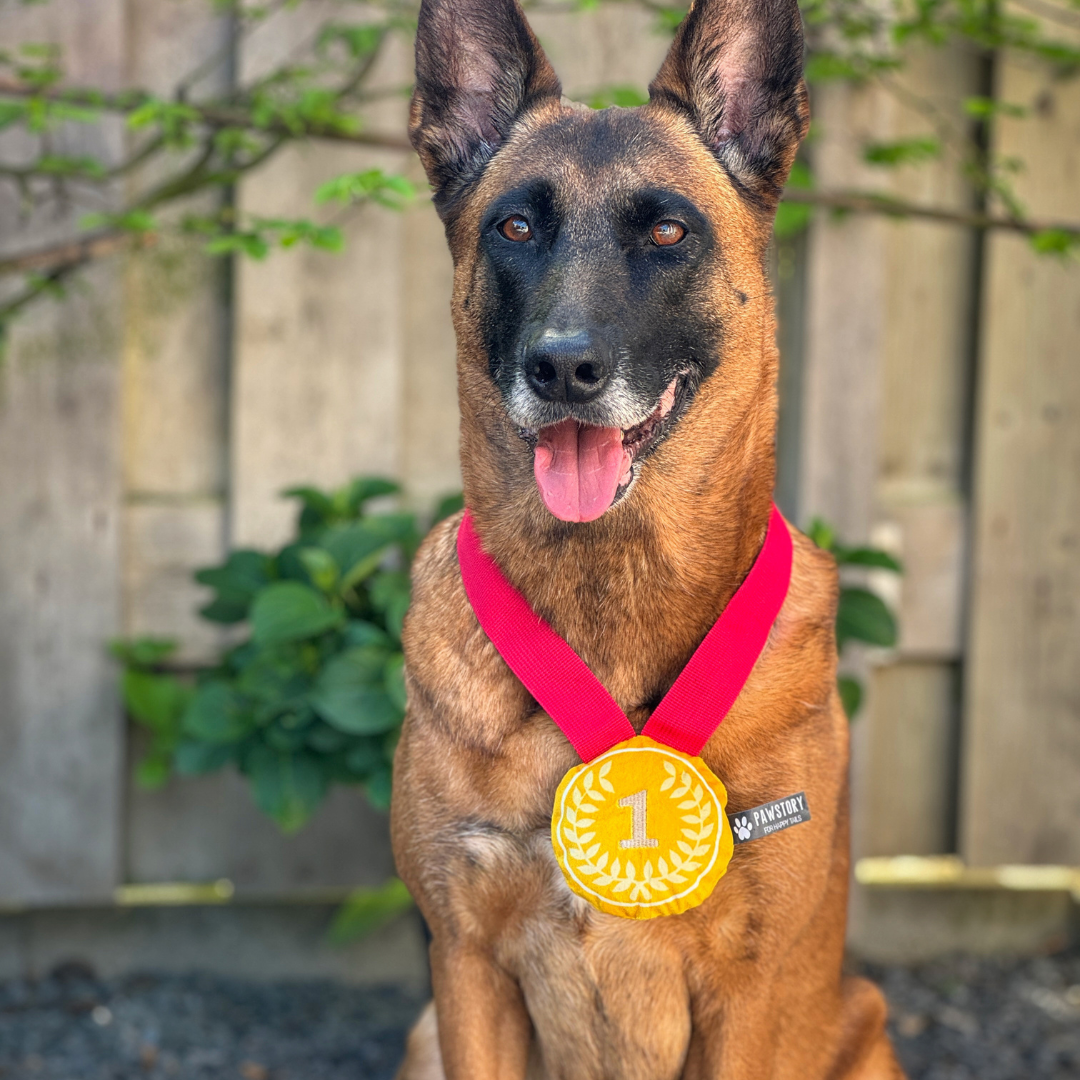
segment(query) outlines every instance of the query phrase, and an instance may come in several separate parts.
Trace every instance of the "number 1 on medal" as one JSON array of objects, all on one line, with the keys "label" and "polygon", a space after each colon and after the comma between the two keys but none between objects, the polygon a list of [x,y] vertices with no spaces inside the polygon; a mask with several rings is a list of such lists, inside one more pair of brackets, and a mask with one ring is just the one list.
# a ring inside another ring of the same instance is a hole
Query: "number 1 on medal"
[{"label": "number 1 on medal", "polygon": [[631,825],[631,838],[620,840],[620,848],[625,849],[654,848],[658,846],[659,842],[656,838],[648,838],[647,833],[647,790],[643,789],[633,794],[620,798],[618,802],[619,807],[630,808],[632,812]]}]

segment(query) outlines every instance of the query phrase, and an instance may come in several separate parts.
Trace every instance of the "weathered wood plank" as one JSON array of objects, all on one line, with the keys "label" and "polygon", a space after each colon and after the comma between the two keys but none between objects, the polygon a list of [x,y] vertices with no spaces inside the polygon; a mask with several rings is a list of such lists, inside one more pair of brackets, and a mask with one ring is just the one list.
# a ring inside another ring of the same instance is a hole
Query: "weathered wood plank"
[{"label": "weathered wood plank", "polygon": [[[213,654],[221,634],[195,615],[205,593],[191,578],[194,569],[220,561],[225,543],[225,489],[227,481],[227,398],[230,330],[227,263],[203,254],[199,240],[165,236],[156,246],[130,256],[125,277],[126,303],[124,355],[124,633],[173,637],[180,641],[183,660],[204,659]],[[198,67],[206,70],[194,89],[199,96],[225,90],[231,68],[229,27],[225,17],[201,0],[144,0],[128,7],[128,82],[167,97]],[[211,194],[165,213],[174,218],[183,213],[214,213],[220,205],[220,194]],[[132,195],[161,181],[161,167],[156,163],[152,172],[142,168],[128,179]]]},{"label": "weathered wood plank", "polygon": [[[96,267],[63,302],[42,302],[13,327],[0,373],[0,745],[0,897],[9,902],[70,902],[108,896],[118,877],[123,733],[105,641],[119,630],[120,370],[120,267],[112,261]],[[43,8],[6,5],[0,13],[0,37],[8,48],[19,42],[51,41],[63,44],[71,80],[116,89],[123,70],[124,22],[121,0],[60,0]],[[57,237],[73,226],[71,214],[42,213],[22,222],[10,187],[0,192],[0,235],[7,250]],[[53,152],[92,153],[115,162],[121,151],[120,128],[83,125],[56,133]]]},{"label": "weathered wood plank", "polygon": [[[964,397],[967,387],[975,249],[970,233],[942,225],[851,218],[838,222],[823,215],[812,226],[808,259],[801,486],[797,502],[803,522],[818,513],[836,526],[847,542],[885,541],[905,562],[904,578],[875,581],[900,614],[901,640],[894,656],[855,658],[868,689],[866,706],[853,728],[853,835],[856,854],[948,851],[951,847],[955,770],[956,707],[954,662],[960,654],[963,530]],[[822,134],[811,150],[817,183],[823,188],[882,188],[936,205],[967,207],[972,197],[950,160],[885,172],[863,161],[862,146],[926,134],[927,119],[910,101],[882,90],[835,86],[817,89],[812,104]],[[971,60],[958,54],[948,64],[937,53],[912,53],[900,80],[938,108],[957,110],[964,94],[972,92],[978,75]]]},{"label": "weathered wood plank", "polygon": [[952,849],[955,804],[956,728],[954,721],[959,692],[957,666],[931,662],[901,662],[872,669],[870,695],[873,705],[856,723],[865,727],[865,778],[860,806],[860,855],[943,854]]},{"label": "weathered wood plank", "polygon": [[148,793],[132,789],[127,838],[127,872],[129,881],[210,881],[226,877],[244,892],[278,895],[303,887],[379,885],[394,871],[384,815],[372,809],[359,788],[336,788],[301,834],[287,838],[255,805],[246,781],[230,771],[212,777],[175,779],[165,790]]},{"label": "weathered wood plank", "polygon": [[[973,862],[1080,863],[1080,554],[1080,265],[1035,255],[1019,238],[996,236],[989,239],[977,416],[976,500],[969,664],[967,681],[962,816],[963,853]],[[1001,120],[996,153],[1019,156],[1034,164],[1017,179],[1020,195],[1032,216],[1080,221],[1080,85],[1075,82],[1040,83],[1035,72],[1003,60],[999,96],[1009,102],[1036,102],[1034,116],[1020,121]]]},{"label": "weathered wood plank", "polygon": [[[360,473],[399,475],[401,466],[402,342],[402,215],[369,204],[349,214],[342,226],[347,246],[342,254],[303,250],[272,255],[264,262],[243,261],[238,265],[232,421],[231,530],[234,543],[264,547],[284,539],[292,528],[295,506],[279,499],[280,490],[298,483],[337,485]],[[407,155],[318,144],[286,150],[240,184],[238,199],[240,213],[289,218],[316,216],[313,195],[319,185],[337,174],[375,167],[398,173],[407,164]],[[275,16],[243,42],[240,59],[241,80],[250,79],[287,56],[295,59],[297,44],[310,40],[322,19],[336,10],[333,4],[307,5]],[[372,79],[380,85],[400,86],[408,83],[411,69],[404,43],[381,56]],[[397,96],[367,114],[374,129],[404,132],[406,102]]]}]

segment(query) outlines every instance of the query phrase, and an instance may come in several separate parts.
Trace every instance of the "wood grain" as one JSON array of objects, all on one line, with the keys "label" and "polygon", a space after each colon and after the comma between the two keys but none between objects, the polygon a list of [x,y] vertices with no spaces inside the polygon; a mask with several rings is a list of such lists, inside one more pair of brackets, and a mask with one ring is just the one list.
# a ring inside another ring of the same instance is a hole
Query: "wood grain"
[{"label": "wood grain", "polygon": [[[967,673],[961,851],[973,862],[1080,863],[1080,606],[1080,265],[1037,255],[1016,237],[994,236],[989,244],[977,418],[977,454],[969,668]],[[999,95],[1005,100],[1038,103],[1032,118],[1000,123],[997,151],[1039,163],[1017,179],[1021,196],[1031,210],[1080,217],[1080,86],[1070,82],[1042,85],[1033,71],[1003,62]]]}]

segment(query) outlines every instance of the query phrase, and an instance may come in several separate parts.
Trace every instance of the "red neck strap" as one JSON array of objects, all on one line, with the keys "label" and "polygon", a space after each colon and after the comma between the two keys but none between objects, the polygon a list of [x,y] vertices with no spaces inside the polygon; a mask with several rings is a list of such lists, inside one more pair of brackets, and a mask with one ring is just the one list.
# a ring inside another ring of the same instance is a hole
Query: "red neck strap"
[{"label": "red neck strap", "polygon": [[[569,644],[532,610],[523,596],[506,579],[496,563],[483,549],[467,509],[458,532],[457,546],[464,588],[481,626],[513,672],[564,733],[585,762],[636,734],[626,715]],[[788,591],[792,562],[792,540],[780,512],[773,506],[764,544],[750,572],[645,725],[642,734],[696,757],[735,702],[762,650]]]}]

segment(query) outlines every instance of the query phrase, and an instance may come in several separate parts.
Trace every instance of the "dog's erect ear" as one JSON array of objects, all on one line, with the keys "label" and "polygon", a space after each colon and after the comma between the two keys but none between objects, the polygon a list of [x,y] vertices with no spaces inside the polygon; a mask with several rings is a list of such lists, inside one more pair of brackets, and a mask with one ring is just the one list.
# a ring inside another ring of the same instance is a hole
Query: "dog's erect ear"
[{"label": "dog's erect ear", "polygon": [[736,181],[771,210],[778,200],[799,142],[806,132],[809,120],[808,95],[802,78],[803,36],[797,0],[696,0],[679,28],[666,60],[649,88],[652,102],[687,113],[703,139]]},{"label": "dog's erect ear", "polygon": [[522,114],[544,98],[559,99],[562,87],[525,19],[517,0],[422,0],[416,43],[416,84],[410,113],[410,136],[434,187],[436,204],[443,209],[463,187],[476,178]]}]

